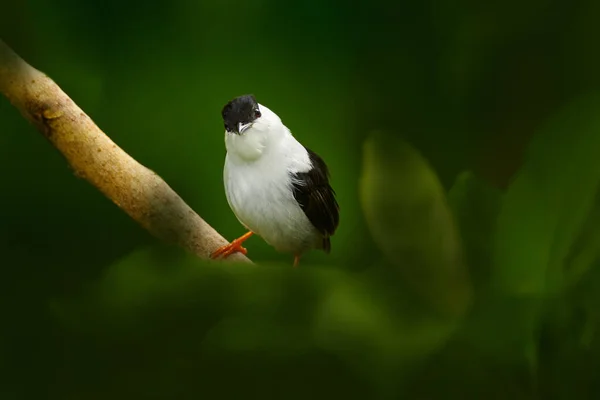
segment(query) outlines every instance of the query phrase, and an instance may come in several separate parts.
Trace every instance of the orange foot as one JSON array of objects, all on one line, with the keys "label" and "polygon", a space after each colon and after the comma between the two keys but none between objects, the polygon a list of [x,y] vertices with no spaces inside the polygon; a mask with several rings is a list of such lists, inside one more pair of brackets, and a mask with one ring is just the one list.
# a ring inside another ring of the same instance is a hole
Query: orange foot
[{"label": "orange foot", "polygon": [[298,267],[300,259],[300,255],[295,255],[294,257],[294,261],[293,268]]},{"label": "orange foot", "polygon": [[252,236],[253,232],[249,231],[241,237],[234,240],[229,244],[223,246],[219,248],[212,253],[210,257],[214,259],[220,256],[225,258],[236,252],[240,252],[245,255],[247,254],[247,248],[242,247],[242,243],[246,240],[251,236]]}]

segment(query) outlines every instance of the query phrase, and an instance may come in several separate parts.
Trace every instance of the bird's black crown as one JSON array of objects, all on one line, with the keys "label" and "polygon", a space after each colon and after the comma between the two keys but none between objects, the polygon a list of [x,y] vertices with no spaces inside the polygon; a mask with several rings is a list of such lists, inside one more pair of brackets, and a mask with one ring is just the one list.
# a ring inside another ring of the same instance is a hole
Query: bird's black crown
[{"label": "bird's black crown", "polygon": [[225,128],[228,132],[234,132],[239,134],[239,123],[247,124],[252,122],[261,116],[258,104],[254,96],[250,94],[248,95],[243,95],[235,98],[227,103],[222,110],[222,116]]}]

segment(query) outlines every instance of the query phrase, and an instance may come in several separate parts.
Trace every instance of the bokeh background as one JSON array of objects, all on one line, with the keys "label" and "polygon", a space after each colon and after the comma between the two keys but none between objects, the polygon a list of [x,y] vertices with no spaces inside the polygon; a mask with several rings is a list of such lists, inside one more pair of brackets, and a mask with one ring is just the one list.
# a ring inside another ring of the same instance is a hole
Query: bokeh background
[{"label": "bokeh background", "polygon": [[186,399],[212,398],[527,399],[599,398],[600,390],[599,302],[600,284],[600,211],[596,197],[600,180],[599,3],[591,0],[366,2],[318,1],[122,1],[24,0],[0,5],[0,37],[27,61],[53,78],[120,147],[164,178],[192,208],[229,240],[244,232],[227,206],[222,183],[224,148],[220,108],[234,96],[249,93],[279,114],[298,139],[327,160],[342,211],[331,255],[314,252],[304,257],[300,270],[291,269],[291,256],[276,253],[258,238],[248,240],[249,255],[259,266],[207,263],[158,242],[85,181],[76,177],[61,155],[4,98],[0,99],[0,399]]}]

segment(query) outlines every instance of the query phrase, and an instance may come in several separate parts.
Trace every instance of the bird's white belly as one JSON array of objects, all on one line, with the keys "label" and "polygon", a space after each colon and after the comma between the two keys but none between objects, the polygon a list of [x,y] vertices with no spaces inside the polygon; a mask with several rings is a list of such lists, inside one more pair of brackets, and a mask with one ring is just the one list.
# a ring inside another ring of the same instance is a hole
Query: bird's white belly
[{"label": "bird's white belly", "polygon": [[269,244],[279,251],[284,252],[299,253],[314,247],[319,243],[320,235],[310,222],[294,198],[286,171],[279,172],[271,170],[267,172],[261,165],[246,165],[242,168],[236,167],[233,172],[226,162],[224,174],[225,187],[228,202],[239,221],[250,230],[260,236]]}]

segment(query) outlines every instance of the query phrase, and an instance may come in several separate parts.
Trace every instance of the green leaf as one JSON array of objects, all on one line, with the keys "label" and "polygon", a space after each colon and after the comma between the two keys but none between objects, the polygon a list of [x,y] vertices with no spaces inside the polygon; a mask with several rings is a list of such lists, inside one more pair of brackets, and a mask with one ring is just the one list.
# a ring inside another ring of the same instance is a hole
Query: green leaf
[{"label": "green leaf", "polygon": [[[485,329],[481,336],[496,339],[484,344],[496,356],[511,362],[526,362],[532,374],[537,372],[537,333],[540,327],[540,320],[545,302],[549,297],[559,295],[566,284],[565,269],[568,257],[580,235],[590,213],[593,209],[600,179],[600,164],[598,155],[600,148],[600,98],[592,97],[575,102],[558,114],[535,135],[528,149],[523,166],[509,186],[503,198],[493,242],[492,253],[493,261],[490,281],[493,290],[478,311],[478,324]],[[501,337],[496,334],[500,329],[504,333]]]},{"label": "green leaf", "polygon": [[565,287],[570,288],[577,284],[584,275],[589,271],[592,266],[600,260],[600,203],[597,192],[594,202],[594,206],[587,218],[577,238],[565,260]]},{"label": "green leaf", "polygon": [[574,103],[546,125],[533,139],[523,167],[509,187],[498,220],[498,229],[493,249],[494,255],[493,284],[503,292],[518,295],[542,296],[557,293],[564,285],[565,261],[581,231],[594,205],[600,179],[600,98],[592,97]]},{"label": "green leaf", "polygon": [[412,371],[415,365],[425,360],[446,345],[461,323],[461,319],[441,318],[437,315],[415,312],[415,304],[406,296],[391,302],[380,281],[372,279],[366,274],[345,281],[333,289],[322,304],[317,315],[314,332],[314,336],[320,346],[332,352],[345,361],[361,375],[367,376],[384,391],[398,384],[405,372]]},{"label": "green leaf", "polygon": [[[303,376],[317,384],[295,389],[291,398],[306,398],[323,389],[347,396],[368,387],[380,391],[390,390],[377,374],[367,375],[363,361],[367,360],[371,369],[392,375],[389,365],[404,353],[419,353],[421,348],[413,345],[446,336],[450,326],[434,323],[427,327],[427,334],[414,335],[400,353],[391,351],[398,347],[396,323],[397,309],[386,302],[380,282],[373,285],[346,272],[322,268],[294,269],[287,263],[254,265],[203,261],[188,255],[168,254],[157,248],[142,248],[113,263],[84,296],[54,301],[51,314],[61,323],[61,341],[74,338],[81,344],[63,350],[70,352],[63,359],[95,363],[99,360],[110,360],[110,372],[127,381],[143,376],[153,390],[162,383],[155,380],[167,371],[179,372],[178,365],[190,373],[190,382],[197,383],[198,377],[194,371],[202,370],[201,383],[214,391],[225,378],[237,382],[246,380],[265,393],[272,389],[272,383]],[[230,385],[225,390],[234,394],[226,398],[240,398],[248,389],[243,385]],[[137,359],[141,353],[144,361],[135,369],[120,363],[121,359]],[[71,368],[59,363],[58,368]]]},{"label": "green leaf", "polygon": [[467,309],[471,295],[470,280],[464,264],[462,247],[454,218],[448,206],[444,190],[436,174],[421,154],[404,141],[392,135],[376,132],[370,135],[364,145],[362,174],[360,180],[360,199],[369,229],[376,243],[386,258],[424,299],[438,311],[459,316]]},{"label": "green leaf", "polygon": [[501,206],[502,194],[500,190],[483,180],[478,178],[470,170],[459,174],[448,194],[448,201],[458,223],[467,261],[474,283],[482,285],[488,283],[491,261],[491,255],[498,214]]}]

